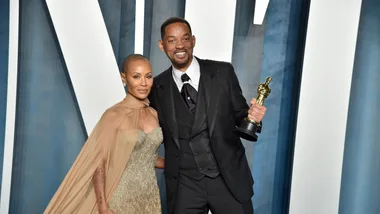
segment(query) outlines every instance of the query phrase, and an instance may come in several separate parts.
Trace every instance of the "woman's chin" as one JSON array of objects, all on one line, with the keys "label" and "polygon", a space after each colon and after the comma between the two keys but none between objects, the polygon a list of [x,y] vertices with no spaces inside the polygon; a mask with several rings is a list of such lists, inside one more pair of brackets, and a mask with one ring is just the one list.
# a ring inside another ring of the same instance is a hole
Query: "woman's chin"
[{"label": "woman's chin", "polygon": [[146,93],[133,93],[132,95],[136,98],[140,100],[143,100],[147,98],[148,96],[148,94]]}]

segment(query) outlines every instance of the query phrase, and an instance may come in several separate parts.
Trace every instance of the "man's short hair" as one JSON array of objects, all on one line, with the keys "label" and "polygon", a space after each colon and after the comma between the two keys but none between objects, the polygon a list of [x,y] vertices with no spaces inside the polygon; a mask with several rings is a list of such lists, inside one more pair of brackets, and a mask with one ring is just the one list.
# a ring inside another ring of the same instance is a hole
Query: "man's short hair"
[{"label": "man's short hair", "polygon": [[161,26],[161,39],[163,39],[165,35],[165,30],[168,25],[175,23],[183,23],[187,25],[191,34],[192,34],[191,26],[190,25],[184,18],[178,17],[172,17],[168,18],[166,21],[165,20]]}]

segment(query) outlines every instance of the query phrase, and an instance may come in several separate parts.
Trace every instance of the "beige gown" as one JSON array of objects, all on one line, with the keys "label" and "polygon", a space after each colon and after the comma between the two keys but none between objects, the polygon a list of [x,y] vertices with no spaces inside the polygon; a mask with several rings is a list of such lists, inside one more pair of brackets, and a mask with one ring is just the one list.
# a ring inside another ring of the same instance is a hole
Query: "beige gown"
[{"label": "beige gown", "polygon": [[153,119],[157,119],[157,114],[154,109],[150,108],[148,100],[141,101],[128,94],[125,99],[110,108],[105,112],[92,132],[66,176],[44,211],[44,214],[99,214],[94,188],[93,179],[94,172],[101,163],[105,163],[105,192],[106,200],[110,207],[118,214],[130,214],[161,213],[159,193],[156,181],[154,167],[156,150],[162,140],[162,133],[160,128],[156,128],[148,133],[144,133],[140,127],[145,124],[141,120],[141,115],[151,115]]},{"label": "beige gown", "polygon": [[156,152],[163,139],[161,128],[157,128],[148,133],[144,133],[143,131],[139,131],[137,142],[128,162],[126,169],[122,176],[119,184],[115,191],[109,204],[110,209],[117,214],[161,214],[161,206],[158,186],[157,185],[156,176],[154,168],[156,157]]}]

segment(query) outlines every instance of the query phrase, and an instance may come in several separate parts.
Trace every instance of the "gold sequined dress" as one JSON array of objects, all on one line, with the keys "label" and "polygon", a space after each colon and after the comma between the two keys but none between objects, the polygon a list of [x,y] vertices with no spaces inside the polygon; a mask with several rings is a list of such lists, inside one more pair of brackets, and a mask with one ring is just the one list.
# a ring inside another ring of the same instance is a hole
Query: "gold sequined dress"
[{"label": "gold sequined dress", "polygon": [[157,127],[148,133],[139,130],[138,138],[125,170],[115,191],[109,203],[110,209],[117,214],[161,214],[161,207],[159,191],[157,184],[156,175],[154,169],[157,149],[163,139],[161,127]]}]

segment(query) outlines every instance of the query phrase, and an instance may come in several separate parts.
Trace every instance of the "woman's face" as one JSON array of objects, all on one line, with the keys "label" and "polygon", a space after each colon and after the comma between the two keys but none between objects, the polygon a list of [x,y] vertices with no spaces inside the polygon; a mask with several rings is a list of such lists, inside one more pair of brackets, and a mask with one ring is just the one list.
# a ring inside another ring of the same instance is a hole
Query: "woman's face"
[{"label": "woman's face", "polygon": [[129,93],[135,97],[142,100],[148,97],[150,91],[153,84],[153,80],[152,69],[150,64],[148,60],[137,59],[130,62],[124,67],[124,72],[120,74],[122,78],[125,83],[126,83],[127,87]]}]

